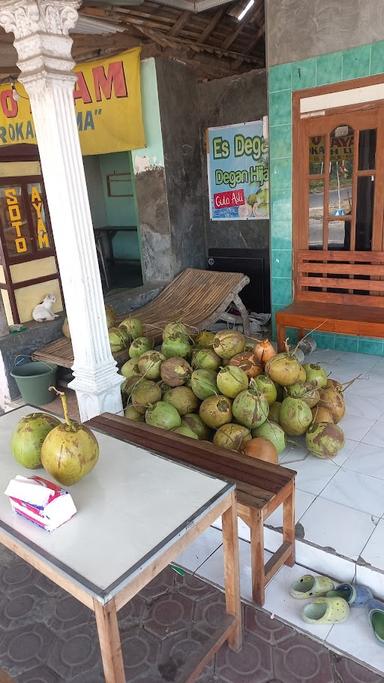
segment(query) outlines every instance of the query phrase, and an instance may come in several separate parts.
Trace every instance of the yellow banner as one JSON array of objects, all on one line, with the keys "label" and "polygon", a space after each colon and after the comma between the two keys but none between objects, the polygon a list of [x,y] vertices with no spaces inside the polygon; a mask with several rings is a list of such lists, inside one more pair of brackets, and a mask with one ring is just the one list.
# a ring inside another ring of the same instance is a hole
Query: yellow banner
[{"label": "yellow banner", "polygon": [[[140,48],[135,48],[115,56],[77,65],[75,69],[77,80],[74,92],[74,96],[81,147],[83,155],[101,154],[124,151],[144,147],[145,143],[141,103],[140,72]],[[36,144],[35,135],[29,100],[22,85],[16,83],[16,96],[10,84],[0,85],[0,146],[22,143]]]}]

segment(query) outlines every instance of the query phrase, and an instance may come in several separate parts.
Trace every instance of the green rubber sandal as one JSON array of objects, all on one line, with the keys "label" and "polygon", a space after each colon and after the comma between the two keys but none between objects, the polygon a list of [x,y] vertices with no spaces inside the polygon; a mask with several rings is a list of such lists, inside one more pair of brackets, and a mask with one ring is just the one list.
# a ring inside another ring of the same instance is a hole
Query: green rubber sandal
[{"label": "green rubber sandal", "polygon": [[302,615],[303,620],[307,623],[314,624],[335,624],[344,622],[348,618],[350,609],[348,604],[343,598],[335,597],[319,597],[309,603],[303,608]]},{"label": "green rubber sandal", "polygon": [[324,596],[327,592],[335,589],[336,585],[334,581],[328,577],[324,576],[314,576],[309,574],[303,576],[298,580],[293,583],[290,589],[290,595],[297,599],[306,599],[318,596]]},{"label": "green rubber sandal", "polygon": [[384,609],[371,609],[369,613],[369,617],[370,621],[373,631],[374,635],[381,645],[384,645]]}]

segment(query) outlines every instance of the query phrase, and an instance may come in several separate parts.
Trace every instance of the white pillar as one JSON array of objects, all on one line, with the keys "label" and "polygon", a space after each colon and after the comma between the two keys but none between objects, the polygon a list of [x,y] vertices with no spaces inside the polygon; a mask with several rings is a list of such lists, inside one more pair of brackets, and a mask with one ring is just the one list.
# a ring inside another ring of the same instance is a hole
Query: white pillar
[{"label": "white pillar", "polygon": [[7,32],[14,32],[14,44],[19,58],[20,78],[29,96],[41,161],[62,283],[74,354],[74,379],[70,385],[76,391],[82,421],[106,411],[115,413],[121,410],[120,379],[110,348],[88,196],[78,134],[73,95],[75,79],[71,54],[72,41],[67,32],[76,25],[80,0],[0,0],[0,23]]}]

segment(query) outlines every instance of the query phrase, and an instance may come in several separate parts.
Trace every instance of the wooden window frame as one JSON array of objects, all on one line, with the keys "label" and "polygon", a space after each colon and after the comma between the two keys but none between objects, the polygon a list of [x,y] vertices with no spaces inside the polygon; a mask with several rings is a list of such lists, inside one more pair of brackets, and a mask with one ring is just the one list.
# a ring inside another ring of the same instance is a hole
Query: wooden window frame
[{"label": "wooden window frame", "polygon": [[[384,100],[377,100],[321,110],[309,113],[300,113],[300,103],[302,99],[365,87],[377,84],[384,84],[384,74],[379,75],[351,80],[338,83],[295,91],[292,96],[292,141],[293,145],[292,154],[292,239],[294,278],[296,280],[296,253],[301,249],[307,249],[305,229],[307,196],[303,202],[303,179],[308,177],[306,170],[308,160],[304,154],[305,144],[303,137],[303,130],[302,121],[319,116],[324,112],[324,116],[344,114],[384,108]],[[381,217],[384,212],[384,179],[383,177],[381,188],[375,187],[375,201],[374,212],[381,211]],[[384,217],[383,220],[381,242],[372,243],[372,251],[384,250]],[[379,145],[379,140],[377,140],[377,155],[384,155],[383,145]],[[380,159],[376,159],[376,170],[379,165]]]}]

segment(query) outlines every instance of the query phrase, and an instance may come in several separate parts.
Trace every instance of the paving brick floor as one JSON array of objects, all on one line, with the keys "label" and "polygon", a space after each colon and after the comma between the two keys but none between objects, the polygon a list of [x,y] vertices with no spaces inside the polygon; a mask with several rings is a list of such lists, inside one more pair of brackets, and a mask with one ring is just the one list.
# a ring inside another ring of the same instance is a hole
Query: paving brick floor
[{"label": "paving brick floor", "polygon": [[[0,683],[103,683],[103,678],[95,622],[92,612],[6,550],[0,549],[0,669]],[[217,589],[190,575],[180,576],[168,567],[119,613],[119,618],[127,681],[138,683],[173,683],[186,660],[215,629],[224,615],[224,597]],[[332,653],[321,645],[260,610],[243,604],[244,628],[244,647],[237,655],[224,646],[200,678],[199,683],[383,683],[384,678],[350,660]]]}]

